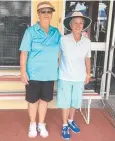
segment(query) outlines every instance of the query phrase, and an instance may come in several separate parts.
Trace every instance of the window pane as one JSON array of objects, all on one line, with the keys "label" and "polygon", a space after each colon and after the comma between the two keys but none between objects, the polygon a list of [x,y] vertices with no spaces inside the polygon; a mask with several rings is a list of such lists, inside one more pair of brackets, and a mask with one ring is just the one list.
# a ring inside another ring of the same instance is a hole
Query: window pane
[{"label": "window pane", "polygon": [[19,64],[19,47],[24,33],[26,28],[29,26],[30,26],[31,20],[31,2],[29,1],[0,1],[0,65],[5,66],[18,66]]}]

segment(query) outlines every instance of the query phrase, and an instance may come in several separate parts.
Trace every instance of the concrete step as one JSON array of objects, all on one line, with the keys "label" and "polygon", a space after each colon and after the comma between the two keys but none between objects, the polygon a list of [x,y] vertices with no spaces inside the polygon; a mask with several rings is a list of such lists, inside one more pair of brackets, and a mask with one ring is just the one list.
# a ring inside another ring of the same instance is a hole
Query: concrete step
[{"label": "concrete step", "polygon": [[[27,109],[27,102],[23,99],[12,99],[8,100],[9,99],[5,100],[0,100],[0,109]],[[56,108],[56,98],[55,95],[52,101],[48,103],[48,108]]]},{"label": "concrete step", "polygon": [[[24,93],[25,91],[25,86],[21,81],[20,76],[16,76],[12,75],[14,76],[8,75],[4,75],[6,76],[0,76],[0,93],[21,93],[19,92]],[[54,86],[54,91],[56,91],[56,82]]]},{"label": "concrete step", "polygon": [[8,77],[6,76],[11,77],[20,76],[20,70],[18,69],[12,69],[9,68],[5,69],[0,69],[0,77]]},{"label": "concrete step", "polygon": [[5,92],[24,92],[25,91],[25,87],[24,84],[20,81],[0,81],[0,93]]},{"label": "concrete step", "polygon": [[24,91],[25,87],[23,83],[21,82],[20,77],[20,71],[18,70],[12,70],[14,69],[10,70],[8,69],[9,70],[5,69],[7,70],[3,69],[5,70],[0,70],[0,90],[1,94],[3,92],[11,92]]}]

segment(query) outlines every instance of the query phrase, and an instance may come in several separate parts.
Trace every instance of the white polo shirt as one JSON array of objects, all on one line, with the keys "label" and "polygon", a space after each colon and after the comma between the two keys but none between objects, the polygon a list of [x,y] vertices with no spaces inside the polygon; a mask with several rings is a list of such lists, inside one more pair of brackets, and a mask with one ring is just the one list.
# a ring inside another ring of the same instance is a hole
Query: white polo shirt
[{"label": "white polo shirt", "polygon": [[90,45],[91,47],[91,42],[88,38],[83,35],[81,36],[81,40],[77,42],[76,42],[74,38],[73,33],[67,35],[65,35],[61,37],[60,44],[61,56],[60,60],[59,73],[59,79],[65,80],[68,81],[85,81],[86,75],[86,68],[85,61],[86,57],[91,57],[91,52]]}]

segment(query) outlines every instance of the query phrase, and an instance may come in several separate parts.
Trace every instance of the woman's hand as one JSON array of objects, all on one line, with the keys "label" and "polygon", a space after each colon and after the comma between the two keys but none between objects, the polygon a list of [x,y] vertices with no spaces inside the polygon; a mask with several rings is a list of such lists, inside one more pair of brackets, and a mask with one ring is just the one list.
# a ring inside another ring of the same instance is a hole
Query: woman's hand
[{"label": "woman's hand", "polygon": [[21,75],[21,80],[25,85],[30,84],[28,83],[29,79],[29,78],[26,72],[22,72]]},{"label": "woman's hand", "polygon": [[20,65],[21,77],[21,81],[26,85],[30,83],[28,83],[29,79],[29,78],[26,72],[26,64],[28,52],[24,51],[21,51],[20,58]]},{"label": "woman's hand", "polygon": [[85,84],[88,84],[91,78],[91,75],[87,75],[85,80]]}]

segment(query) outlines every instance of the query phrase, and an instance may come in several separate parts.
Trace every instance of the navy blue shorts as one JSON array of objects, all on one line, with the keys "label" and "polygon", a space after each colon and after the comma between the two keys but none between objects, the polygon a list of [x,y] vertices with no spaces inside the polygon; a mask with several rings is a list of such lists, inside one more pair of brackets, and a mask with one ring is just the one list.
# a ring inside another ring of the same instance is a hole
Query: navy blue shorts
[{"label": "navy blue shorts", "polygon": [[28,85],[25,86],[26,90],[26,101],[31,102],[29,103],[34,103],[38,101],[39,99],[43,100],[47,102],[51,102],[49,101],[53,100],[53,95],[54,85],[54,81],[38,81],[30,80]]}]

